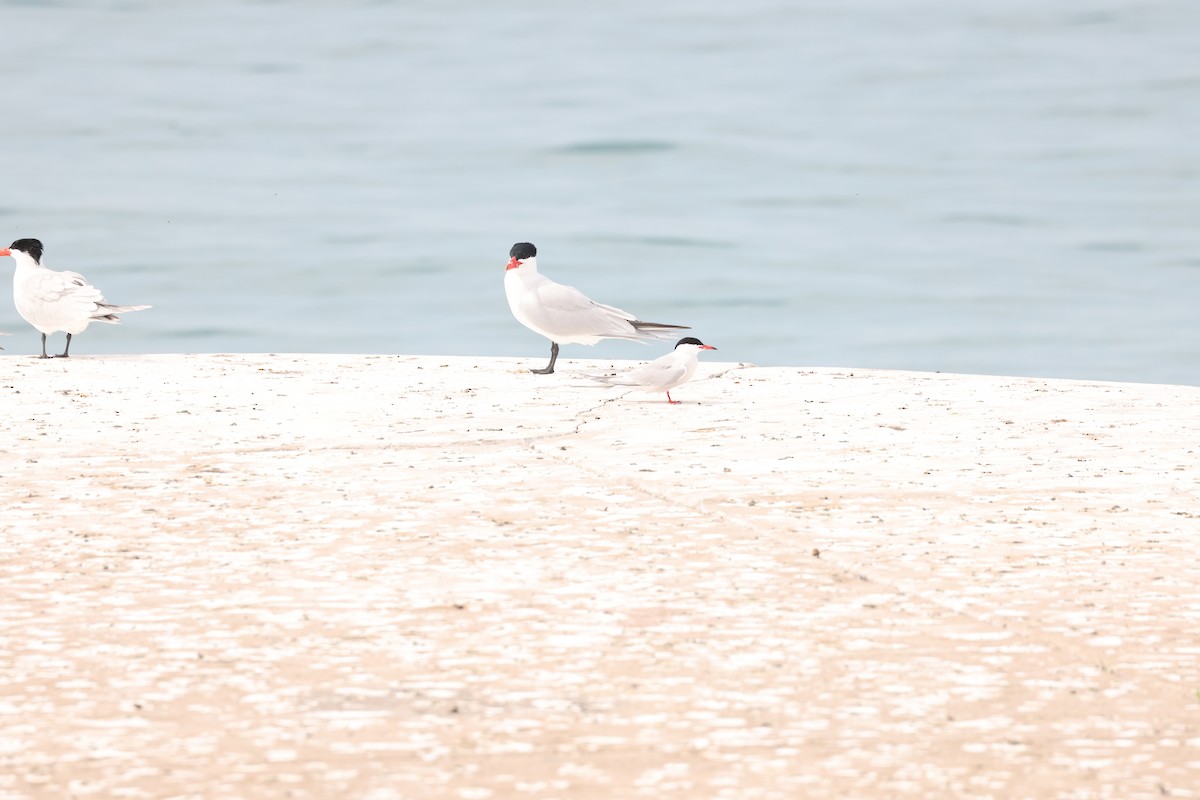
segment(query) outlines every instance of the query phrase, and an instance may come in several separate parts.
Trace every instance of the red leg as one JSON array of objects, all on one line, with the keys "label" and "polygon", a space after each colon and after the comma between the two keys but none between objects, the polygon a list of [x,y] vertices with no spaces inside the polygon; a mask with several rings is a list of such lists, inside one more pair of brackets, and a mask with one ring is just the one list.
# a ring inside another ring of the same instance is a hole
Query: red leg
[{"label": "red leg", "polygon": [[676,401],[670,398],[670,395],[668,390],[666,393],[668,401],[671,404],[681,404],[681,401]]}]

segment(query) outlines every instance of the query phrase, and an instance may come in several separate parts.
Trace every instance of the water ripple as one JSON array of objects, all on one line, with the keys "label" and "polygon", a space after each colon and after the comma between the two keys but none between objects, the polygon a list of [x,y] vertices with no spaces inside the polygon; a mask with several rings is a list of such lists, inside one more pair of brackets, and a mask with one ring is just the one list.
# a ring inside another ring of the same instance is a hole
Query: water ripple
[{"label": "water ripple", "polygon": [[671,142],[651,140],[597,140],[573,143],[556,149],[556,153],[571,155],[630,155],[648,153],[664,152],[677,149],[677,145]]}]

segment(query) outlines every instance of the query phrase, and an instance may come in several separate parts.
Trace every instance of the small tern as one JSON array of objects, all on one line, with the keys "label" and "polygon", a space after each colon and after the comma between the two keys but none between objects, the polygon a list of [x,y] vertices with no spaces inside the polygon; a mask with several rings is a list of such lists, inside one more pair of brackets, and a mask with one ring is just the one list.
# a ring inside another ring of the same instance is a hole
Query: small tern
[{"label": "small tern", "polygon": [[678,341],[673,351],[646,364],[620,375],[610,376],[587,376],[595,380],[613,386],[626,386],[649,392],[665,392],[669,404],[680,404],[681,401],[673,400],[670,395],[670,390],[679,386],[686,382],[693,376],[698,364],[698,355],[701,350],[716,350],[716,347],[705,344],[695,337],[685,337]]},{"label": "small tern", "polygon": [[552,374],[561,344],[579,344],[592,345],[606,338],[637,340],[646,338],[661,339],[674,337],[676,331],[689,329],[685,326],[646,322],[620,309],[592,301],[576,288],[557,283],[539,274],[536,261],[536,247],[529,243],[517,243],[511,248],[505,274],[505,291],[510,308],[517,321],[551,341],[551,357],[547,368],[529,370],[537,374]]},{"label": "small tern", "polygon": [[148,305],[118,306],[108,303],[97,288],[90,285],[83,276],[75,272],[50,270],[42,264],[43,246],[38,239],[19,239],[6,248],[0,248],[0,256],[11,256],[16,262],[13,284],[14,303],[19,314],[42,334],[42,358],[48,358],[46,351],[46,334],[62,331],[66,332],[66,346],[63,353],[55,357],[68,358],[72,336],[85,330],[91,322],[120,323],[117,314],[148,309]]}]

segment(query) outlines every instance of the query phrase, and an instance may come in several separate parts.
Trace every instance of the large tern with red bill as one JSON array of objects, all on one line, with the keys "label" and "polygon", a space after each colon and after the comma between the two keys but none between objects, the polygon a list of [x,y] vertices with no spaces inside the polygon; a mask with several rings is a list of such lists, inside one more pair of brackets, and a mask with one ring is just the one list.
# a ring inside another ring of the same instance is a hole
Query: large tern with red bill
[{"label": "large tern with red bill", "polygon": [[59,331],[66,332],[66,346],[63,353],[55,357],[68,358],[72,336],[83,331],[93,322],[120,324],[117,314],[148,309],[149,305],[119,306],[108,303],[98,288],[89,284],[83,276],[75,272],[50,270],[41,263],[44,249],[40,240],[27,238],[14,241],[8,248],[0,248],[0,256],[11,256],[16,262],[13,286],[14,303],[19,314],[42,334],[42,358],[48,358],[46,351],[46,336]]},{"label": "large tern with red bill", "polygon": [[551,341],[551,357],[547,368],[529,370],[538,374],[553,374],[560,344],[579,344],[592,345],[604,339],[668,339],[688,327],[637,320],[634,315],[617,308],[592,301],[576,288],[552,281],[538,272],[535,245],[525,242],[513,244],[505,274],[505,291],[510,308],[517,321]]}]

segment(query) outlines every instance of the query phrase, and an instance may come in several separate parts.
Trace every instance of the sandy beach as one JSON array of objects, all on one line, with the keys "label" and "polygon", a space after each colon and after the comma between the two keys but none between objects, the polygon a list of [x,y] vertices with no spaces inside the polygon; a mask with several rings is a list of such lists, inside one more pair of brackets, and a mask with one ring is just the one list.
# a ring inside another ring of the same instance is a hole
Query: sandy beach
[{"label": "sandy beach", "polygon": [[1200,797],[1200,388],[842,369],[765,368],[708,361],[674,398],[596,388],[577,374],[630,363],[560,359],[558,375],[533,376],[543,354],[524,359],[322,355],[155,355],[47,360],[0,356],[5,407],[0,432],[0,798],[783,798],[816,797],[1126,798]]}]

